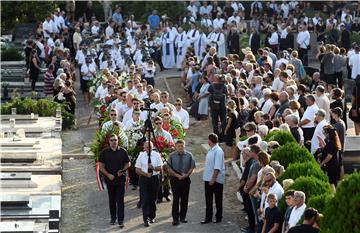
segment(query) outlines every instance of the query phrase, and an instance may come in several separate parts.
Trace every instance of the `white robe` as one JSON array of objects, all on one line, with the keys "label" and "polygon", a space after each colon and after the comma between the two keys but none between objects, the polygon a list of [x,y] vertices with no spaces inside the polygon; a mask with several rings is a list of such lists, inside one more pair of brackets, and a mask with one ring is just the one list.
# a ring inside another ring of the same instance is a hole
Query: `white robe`
[{"label": "white robe", "polygon": [[190,43],[190,46],[194,46],[193,45],[197,40],[200,35],[199,31],[196,29],[192,29],[188,31],[187,34],[188,39]]},{"label": "white robe", "polygon": [[[161,39],[162,49],[162,61],[164,68],[165,68],[169,69],[174,67],[175,66],[175,62],[174,43],[174,37],[173,33],[170,32],[172,31],[169,31],[165,33],[162,33]],[[167,49],[166,49],[168,46],[168,52]]]},{"label": "white robe", "polygon": [[202,32],[196,41],[195,40],[194,47],[195,53],[197,57],[201,60],[203,58],[202,53],[205,51],[207,43],[207,38],[205,34],[203,33]]},{"label": "white robe", "polygon": [[215,37],[215,42],[217,46],[216,45],[217,49],[217,52],[219,56],[219,57],[223,57],[226,56],[225,39],[225,38],[224,34],[220,32],[220,36],[218,32]]},{"label": "white robe", "polygon": [[186,54],[187,48],[189,45],[186,34],[186,32],[183,32],[177,36],[177,40],[176,38],[175,44],[177,48],[176,64],[176,68],[180,69],[181,67],[181,65],[184,59]]}]

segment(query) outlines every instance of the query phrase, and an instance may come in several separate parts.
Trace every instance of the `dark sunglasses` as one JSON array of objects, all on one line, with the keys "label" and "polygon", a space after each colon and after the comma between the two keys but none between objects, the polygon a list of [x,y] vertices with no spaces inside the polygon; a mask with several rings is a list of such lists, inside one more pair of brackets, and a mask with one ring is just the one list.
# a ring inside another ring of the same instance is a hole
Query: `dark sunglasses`
[{"label": "dark sunglasses", "polygon": [[181,104],[180,103],[176,103],[175,106],[181,106]]},{"label": "dark sunglasses", "polygon": [[163,122],[157,122],[154,124],[159,125],[163,124],[161,123]]},{"label": "dark sunglasses", "polygon": [[111,139],[110,142],[116,142],[118,140],[116,139]]},{"label": "dark sunglasses", "polygon": [[110,114],[110,116],[116,116],[118,114]]}]

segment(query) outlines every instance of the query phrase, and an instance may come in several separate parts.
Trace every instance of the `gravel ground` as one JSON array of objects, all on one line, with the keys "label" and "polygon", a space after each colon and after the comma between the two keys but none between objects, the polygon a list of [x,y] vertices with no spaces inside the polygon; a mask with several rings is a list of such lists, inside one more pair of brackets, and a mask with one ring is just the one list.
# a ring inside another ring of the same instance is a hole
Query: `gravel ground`
[{"label": "gravel ground", "polygon": [[[191,129],[188,133],[187,138],[187,149],[191,151],[194,155],[197,163],[197,167],[192,176],[192,181],[190,192],[188,215],[189,223],[180,225],[174,228],[171,224],[171,202],[164,202],[157,205],[157,222],[148,228],[142,227],[142,215],[141,210],[136,208],[136,204],[138,200],[138,190],[127,190],[125,196],[125,227],[121,232],[240,232],[240,228],[246,225],[245,215],[240,209],[243,207],[236,197],[235,192],[238,182],[235,173],[229,167],[224,187],[224,215],[223,222],[219,224],[200,225],[200,221],[205,217],[204,186],[202,180],[202,172],[205,153],[200,145],[207,142],[206,137],[210,128],[210,121],[196,122],[191,119]],[[116,226],[109,226],[109,219],[108,200],[106,190],[102,192],[98,191],[95,180],[95,171],[91,160],[87,159],[78,159],[66,159],[63,163],[63,178],[62,221],[61,226],[63,232],[118,232],[121,230]],[[78,125],[77,130],[63,132],[62,137],[64,142],[63,147],[64,153],[83,153],[83,147],[90,144],[95,130],[97,126],[95,117],[92,118],[88,125],[88,121],[91,111],[84,106],[82,96],[78,95],[77,121]],[[171,90],[175,98],[180,97],[184,98],[185,94],[180,84],[180,80],[176,78],[167,79],[167,83]],[[156,86],[162,90],[166,90],[166,82],[161,77],[165,76],[171,76],[177,73],[171,70],[159,74],[162,75],[157,81]]]}]

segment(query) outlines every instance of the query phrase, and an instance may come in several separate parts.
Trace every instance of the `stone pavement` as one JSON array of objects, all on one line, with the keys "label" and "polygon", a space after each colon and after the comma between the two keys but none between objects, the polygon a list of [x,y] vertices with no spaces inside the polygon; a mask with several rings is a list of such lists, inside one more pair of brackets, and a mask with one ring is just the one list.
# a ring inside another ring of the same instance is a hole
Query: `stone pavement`
[{"label": "stone pavement", "polygon": [[[77,96],[78,102],[76,113],[78,128],[77,130],[63,132],[62,136],[64,143],[63,148],[63,152],[71,157],[71,153],[75,159],[67,159],[63,161],[64,168],[63,173],[63,216],[61,226],[63,232],[120,232],[118,226],[109,226],[109,220],[108,199],[106,190],[102,192],[98,191],[95,180],[95,170],[92,161],[88,159],[76,159],[77,154],[83,154],[84,147],[90,145],[97,125],[95,115],[87,125],[91,110],[83,105],[83,99],[79,91]],[[246,222],[244,216],[244,212],[241,211],[242,206],[236,197],[235,192],[238,182],[235,173],[229,168],[229,176],[226,177],[226,182],[224,188],[224,218],[222,223],[218,224],[213,224],[201,225],[200,222],[205,217],[205,210],[204,185],[202,181],[202,173],[205,153],[201,145],[207,142],[206,137],[210,128],[210,121],[199,122],[191,121],[191,129],[188,133],[187,138],[187,149],[191,151],[194,155],[197,163],[197,167],[192,176],[192,182],[190,190],[188,217],[189,223],[180,225],[175,227],[171,226],[171,202],[164,202],[158,205],[156,223],[148,228],[143,227],[142,223],[142,214],[141,210],[136,208],[136,204],[138,200],[138,190],[131,190],[131,186],[126,192],[125,199],[125,227],[121,232],[240,232],[240,228],[245,226]],[[169,86],[174,98],[186,96],[180,84],[180,80],[175,78],[168,79],[165,81],[164,77],[176,76],[180,74],[175,70],[169,70],[159,73],[156,79],[156,87],[162,90],[167,90]]]}]

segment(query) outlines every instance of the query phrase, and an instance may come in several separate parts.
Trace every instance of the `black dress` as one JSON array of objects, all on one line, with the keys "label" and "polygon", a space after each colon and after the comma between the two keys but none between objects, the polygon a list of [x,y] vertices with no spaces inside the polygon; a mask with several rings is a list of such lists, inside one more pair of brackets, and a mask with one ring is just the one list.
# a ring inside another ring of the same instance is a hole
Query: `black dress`
[{"label": "black dress", "polygon": [[75,113],[76,100],[75,95],[73,91],[68,92],[70,93],[65,93],[63,94],[65,98],[65,100],[67,104],[66,110],[70,113],[74,115]]},{"label": "black dress", "polygon": [[232,146],[234,145],[234,141],[236,137],[236,130],[238,127],[238,114],[236,113],[230,112],[228,115],[228,122],[231,118],[231,123],[229,128],[225,136],[225,141],[227,146]]},{"label": "black dress", "polygon": [[[330,109],[335,109],[333,108],[339,107],[343,112],[344,108],[344,105],[342,101],[342,99],[336,99],[334,102],[330,103]],[[331,115],[330,116],[330,123],[333,124],[335,123],[335,120],[333,119]]]},{"label": "black dress", "polygon": [[[360,86],[357,91],[357,87],[355,86],[352,91],[352,97],[355,97],[355,103],[352,104],[352,108],[350,110],[349,115],[350,115],[353,109],[359,109],[360,107]],[[360,116],[355,117],[353,116],[349,117],[356,123],[360,123]],[[358,112],[358,115],[360,115],[360,112]]]},{"label": "black dress", "polygon": [[326,158],[328,154],[332,155],[332,156],[331,160],[326,163],[322,168],[327,174],[329,179],[330,184],[337,184],[337,182],[339,179],[340,175],[340,171],[338,159],[337,160],[338,151],[336,148],[335,142],[330,141],[326,141],[326,144],[322,151],[322,153],[320,159],[322,161]]}]

